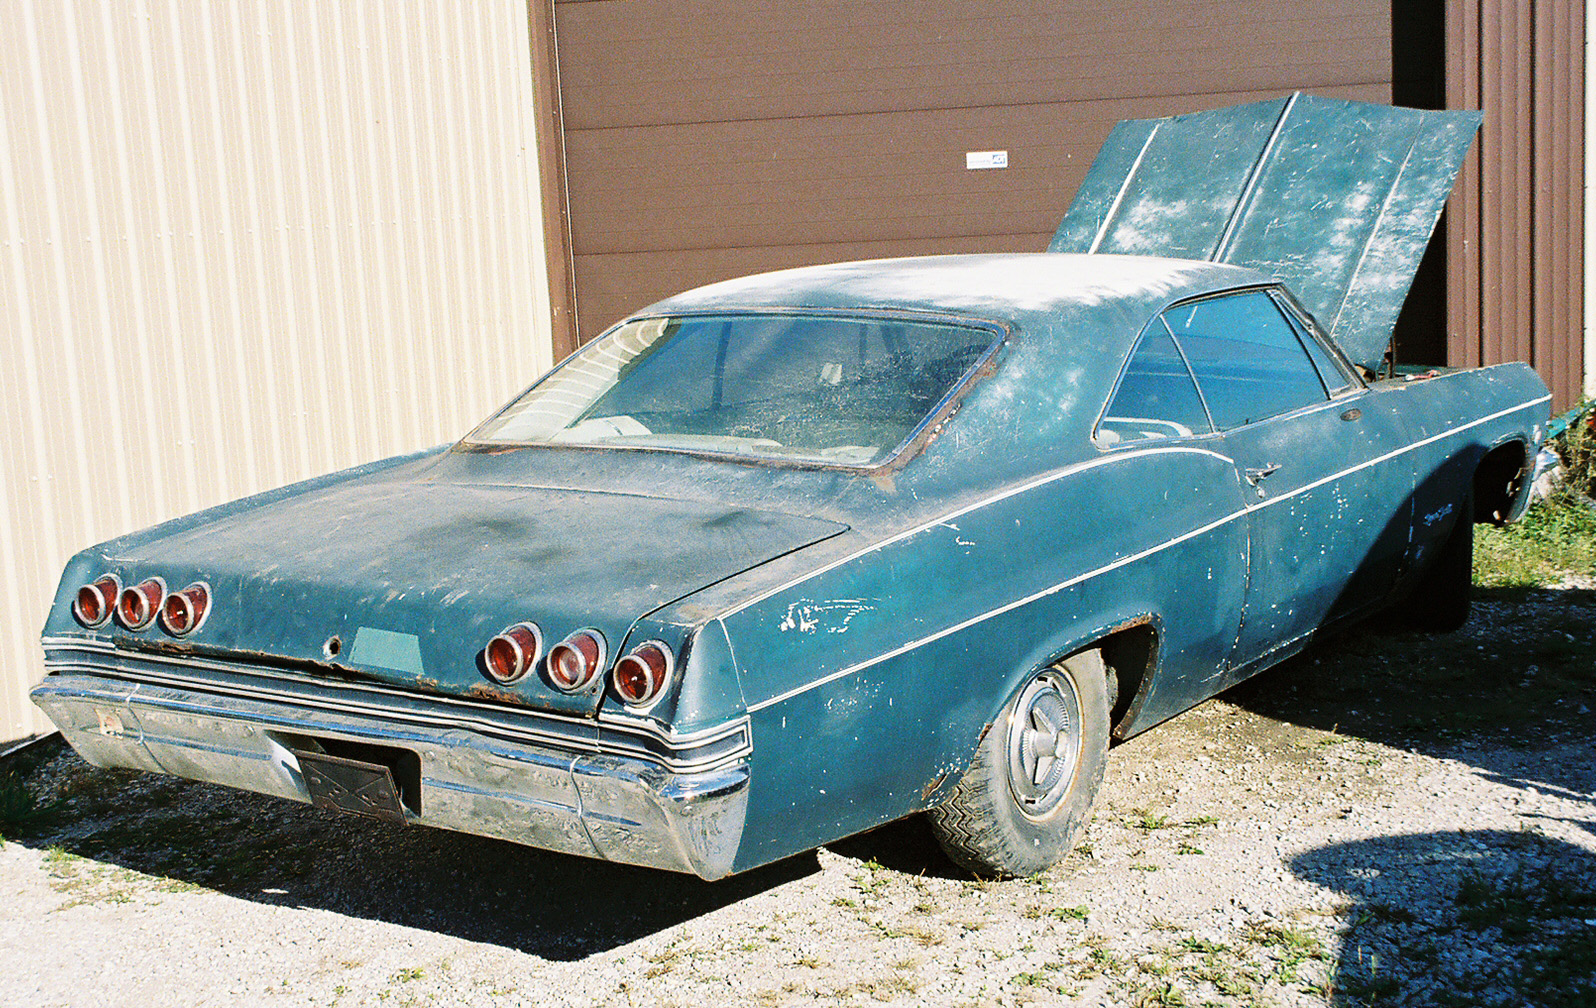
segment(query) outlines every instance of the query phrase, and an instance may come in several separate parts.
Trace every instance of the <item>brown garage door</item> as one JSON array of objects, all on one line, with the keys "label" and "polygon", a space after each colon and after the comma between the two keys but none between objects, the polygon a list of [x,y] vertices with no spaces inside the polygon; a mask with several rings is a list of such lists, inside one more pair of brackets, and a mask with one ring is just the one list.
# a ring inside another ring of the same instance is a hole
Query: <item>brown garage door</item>
[{"label": "brown garage door", "polygon": [[[707,0],[559,0],[554,4],[579,334],[585,340],[630,311],[682,288],[749,272],[827,261],[916,254],[1042,250],[1113,122],[1251,101],[1299,88],[1338,97],[1390,100],[1390,0],[1315,0],[1285,5],[1231,0],[1020,2],[1016,0],[806,0]],[[1006,151],[1007,168],[968,168],[968,153]]]}]

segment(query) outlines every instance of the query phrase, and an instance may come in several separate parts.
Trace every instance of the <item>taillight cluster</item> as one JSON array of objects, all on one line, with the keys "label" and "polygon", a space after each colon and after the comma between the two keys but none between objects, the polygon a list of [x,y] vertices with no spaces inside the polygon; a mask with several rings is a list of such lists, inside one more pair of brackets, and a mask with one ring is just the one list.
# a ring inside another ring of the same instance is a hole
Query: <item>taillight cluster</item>
[{"label": "taillight cluster", "polygon": [[210,587],[203,582],[195,582],[177,592],[169,592],[162,578],[152,577],[133,585],[123,586],[115,574],[106,574],[79,589],[72,607],[74,617],[84,626],[92,629],[104,626],[114,618],[121,626],[133,631],[142,631],[158,621],[164,631],[174,636],[186,636],[198,628],[207,618],[211,602]]},{"label": "taillight cluster", "polygon": [[662,643],[651,641],[641,645],[618,661],[613,671],[613,682],[617,693],[625,702],[635,705],[645,704],[657,696],[662,689],[672,669],[673,661],[671,652]]},{"label": "taillight cluster", "polygon": [[[490,640],[483,651],[483,670],[489,678],[503,686],[518,682],[533,671],[543,658],[543,675],[551,686],[564,693],[578,693],[590,687],[607,666],[607,643],[600,632],[590,627],[575,631],[549,649],[545,660],[542,653],[543,635],[536,623],[522,622],[510,626]],[[669,680],[674,667],[674,656],[668,646],[658,641],[649,641],[635,648],[616,662],[610,673],[611,683],[615,693],[628,705],[645,706],[656,698]]]},{"label": "taillight cluster", "polygon": [[549,679],[556,688],[566,692],[576,692],[589,686],[604,667],[607,650],[606,644],[601,634],[592,630],[578,630],[551,649],[548,662]]}]

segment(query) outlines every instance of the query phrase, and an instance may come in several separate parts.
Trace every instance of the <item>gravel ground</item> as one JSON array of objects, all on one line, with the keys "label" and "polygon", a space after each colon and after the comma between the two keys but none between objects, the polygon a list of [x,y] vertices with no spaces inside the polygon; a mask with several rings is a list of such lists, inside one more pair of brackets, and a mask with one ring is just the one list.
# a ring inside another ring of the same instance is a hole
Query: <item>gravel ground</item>
[{"label": "gravel ground", "polygon": [[908,820],[721,883],[576,859],[442,831],[374,825],[271,799],[160,777],[94,769],[60,748],[11,758],[0,792],[0,887],[8,894],[0,914],[0,1005],[495,1005],[918,1004],[922,1005],[1596,1005],[1596,760],[1588,728],[1596,691],[1596,590],[1587,584],[1544,592],[1487,591],[1465,631],[1439,638],[1358,628],[1112,751],[1105,788],[1081,849],[1039,878],[992,883],[963,876],[941,856],[922,821]]}]

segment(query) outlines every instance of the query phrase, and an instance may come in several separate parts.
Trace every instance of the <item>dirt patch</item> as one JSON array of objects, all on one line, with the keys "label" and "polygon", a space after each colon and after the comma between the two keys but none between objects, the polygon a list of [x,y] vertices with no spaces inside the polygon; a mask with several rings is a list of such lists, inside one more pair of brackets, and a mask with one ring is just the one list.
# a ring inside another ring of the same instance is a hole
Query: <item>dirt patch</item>
[{"label": "dirt patch", "polygon": [[275,800],[172,779],[89,767],[64,750],[12,761],[0,792],[6,842],[0,853],[0,955],[27,966],[0,978],[0,1004],[549,1005],[627,1004],[1588,1005],[1596,1002],[1596,761],[1588,738],[1596,686],[1596,591],[1583,585],[1555,591],[1486,591],[1465,630],[1442,638],[1357,628],[1112,751],[1105,791],[1079,851],[1040,878],[991,884],[963,876],[942,857],[923,822],[911,819],[721,883],[576,859],[464,835],[370,824]]}]

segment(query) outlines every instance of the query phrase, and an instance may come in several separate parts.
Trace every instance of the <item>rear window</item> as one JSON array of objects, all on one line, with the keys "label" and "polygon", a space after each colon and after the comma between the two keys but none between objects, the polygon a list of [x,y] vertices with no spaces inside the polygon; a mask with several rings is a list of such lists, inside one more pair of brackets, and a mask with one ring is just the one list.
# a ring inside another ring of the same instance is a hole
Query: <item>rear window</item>
[{"label": "rear window", "polygon": [[478,429],[468,440],[492,444],[577,444],[706,452],[862,466],[885,462],[907,442],[996,344],[1001,333],[981,326],[904,319],[772,314],[660,318],[629,322],[591,344]]}]

